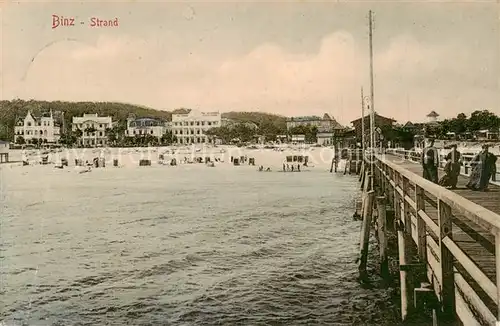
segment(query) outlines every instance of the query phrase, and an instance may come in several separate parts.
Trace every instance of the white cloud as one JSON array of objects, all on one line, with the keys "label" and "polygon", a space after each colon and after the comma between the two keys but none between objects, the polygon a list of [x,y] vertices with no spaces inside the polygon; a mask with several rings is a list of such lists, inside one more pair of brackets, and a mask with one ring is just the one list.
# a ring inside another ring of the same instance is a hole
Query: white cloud
[{"label": "white cloud", "polygon": [[[4,81],[6,97],[10,94],[24,98],[71,100],[112,100],[142,104],[161,109],[170,109],[182,106],[202,109],[238,110],[259,109],[287,115],[331,113],[345,123],[359,116],[360,86],[364,85],[368,95],[368,56],[367,45],[356,40],[349,33],[341,31],[324,37],[318,52],[311,54],[289,53],[277,44],[263,44],[244,56],[236,57],[222,54],[219,60],[209,60],[195,52],[184,57],[168,58],[161,49],[166,49],[168,45],[142,39],[102,37],[93,45],[71,42],[59,42],[39,53],[29,70],[25,80],[20,83],[15,80]],[[479,91],[455,78],[457,74],[466,74],[471,67],[470,58],[463,52],[458,57],[454,53],[468,50],[443,44],[433,46],[421,43],[407,35],[394,38],[386,49],[378,52],[375,57],[376,111],[402,120],[422,118],[431,108],[445,115],[447,109],[455,115],[457,110],[462,110],[485,98],[485,91]],[[436,80],[436,71],[449,71],[450,75],[440,75],[440,82],[443,92],[439,94],[439,89],[428,89],[428,83]],[[407,94],[411,96],[413,110],[407,111]],[[490,102],[476,104],[484,106]]]}]

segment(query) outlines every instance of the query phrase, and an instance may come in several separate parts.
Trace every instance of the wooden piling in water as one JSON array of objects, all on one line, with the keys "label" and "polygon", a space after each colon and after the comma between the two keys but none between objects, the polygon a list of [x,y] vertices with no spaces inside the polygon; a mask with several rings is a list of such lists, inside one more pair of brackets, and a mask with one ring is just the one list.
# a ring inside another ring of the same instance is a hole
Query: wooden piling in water
[{"label": "wooden piling in water", "polygon": [[386,205],[386,201],[385,196],[377,196],[377,208],[378,214],[377,218],[378,226],[379,249],[380,261],[380,274],[384,279],[388,279],[390,275],[389,268],[387,252],[388,243],[387,236]]},{"label": "wooden piling in water", "polygon": [[363,214],[363,218],[361,235],[360,248],[360,254],[358,270],[359,270],[359,275],[361,279],[365,279],[367,277],[367,273],[366,269],[368,252],[371,223],[373,211],[374,196],[374,192],[375,191],[371,190],[366,193],[366,197],[364,201]]},{"label": "wooden piling in water", "polygon": [[405,267],[409,265],[410,258],[408,254],[408,248],[410,244],[407,238],[403,223],[399,220],[397,223],[398,248],[400,271],[400,279],[401,301],[401,316],[403,321],[406,321],[408,319],[413,303],[413,290],[411,286],[409,271]]},{"label": "wooden piling in water", "polygon": [[361,212],[359,213],[363,214],[365,205],[366,197],[366,195],[370,189],[371,179],[371,173],[370,175],[368,170],[364,174],[362,185],[361,207]]}]

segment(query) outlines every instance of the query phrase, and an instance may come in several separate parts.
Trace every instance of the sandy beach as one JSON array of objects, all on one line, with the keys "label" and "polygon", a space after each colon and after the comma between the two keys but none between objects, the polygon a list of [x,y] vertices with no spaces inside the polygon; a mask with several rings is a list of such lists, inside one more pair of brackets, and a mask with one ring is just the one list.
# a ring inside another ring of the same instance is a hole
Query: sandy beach
[{"label": "sandy beach", "polygon": [[[334,149],[325,147],[284,147],[279,150],[262,148],[256,149],[241,148],[234,146],[225,146],[209,147],[193,146],[191,147],[164,147],[130,148],[100,148],[66,149],[48,151],[30,150],[12,150],[11,155],[13,161],[28,161],[30,165],[39,165],[43,156],[48,156],[48,163],[60,165],[61,159],[67,159],[70,167],[74,166],[76,159],[91,163],[94,158],[104,158],[106,167],[112,167],[113,160],[117,159],[119,166],[128,168],[139,167],[139,160],[151,160],[151,166],[160,165],[162,161],[159,156],[163,155],[163,162],[168,163],[175,157],[179,167],[184,166],[191,168],[196,167],[206,168],[206,164],[184,164],[184,160],[193,161],[198,157],[210,157],[211,161],[215,161],[215,167],[222,168],[235,167],[231,162],[231,157],[239,157],[244,156],[255,159],[255,166],[249,166],[248,161],[237,168],[249,168],[256,169],[261,165],[274,171],[282,169],[282,165],[287,155],[299,155],[308,156],[309,168],[325,170],[330,168],[331,162],[334,155]],[[167,168],[175,168],[168,165],[161,165]]]}]

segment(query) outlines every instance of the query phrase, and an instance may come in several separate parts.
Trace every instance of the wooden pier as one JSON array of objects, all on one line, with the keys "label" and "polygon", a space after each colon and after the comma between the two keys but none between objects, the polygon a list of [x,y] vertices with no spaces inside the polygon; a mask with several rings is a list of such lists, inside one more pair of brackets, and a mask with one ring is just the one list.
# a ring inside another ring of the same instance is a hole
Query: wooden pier
[{"label": "wooden pier", "polygon": [[[385,210],[393,212],[395,228],[398,232],[398,241],[401,287],[401,300],[402,320],[420,312],[422,305],[426,305],[434,310],[434,321],[438,324],[489,325],[496,326],[500,325],[500,186],[491,183],[489,192],[477,192],[465,188],[468,178],[464,175],[460,176],[458,189],[451,191],[424,179],[420,165],[400,155],[376,154],[374,161],[374,176],[368,175],[370,169],[363,169],[367,175],[360,178],[365,181],[373,177],[378,214],[384,214]],[[412,248],[418,253],[414,257],[410,253]],[[379,238],[382,233],[378,230]]]}]

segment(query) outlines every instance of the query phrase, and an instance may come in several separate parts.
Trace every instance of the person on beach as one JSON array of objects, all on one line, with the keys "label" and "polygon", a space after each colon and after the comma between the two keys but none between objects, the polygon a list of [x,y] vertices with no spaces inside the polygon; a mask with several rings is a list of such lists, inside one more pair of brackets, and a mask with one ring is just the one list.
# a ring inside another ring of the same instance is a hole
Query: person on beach
[{"label": "person on beach", "polygon": [[432,138],[429,142],[429,146],[425,148],[422,153],[422,158],[423,176],[424,178],[437,184],[438,182],[438,173],[439,155],[437,150],[434,146],[434,141]]},{"label": "person on beach", "polygon": [[467,183],[466,187],[472,190],[481,191],[487,191],[490,179],[492,175],[496,174],[496,164],[497,158],[494,154],[490,153],[488,149],[488,145],[482,145],[482,151],[473,158],[470,163],[473,168],[469,178],[469,182]]},{"label": "person on beach", "polygon": [[440,179],[439,183],[441,186],[448,187],[455,190],[458,182],[458,176],[460,175],[461,163],[461,153],[457,149],[457,145],[455,144],[451,146],[452,150],[447,154],[445,158],[446,160],[446,164],[444,168],[445,175]]}]

